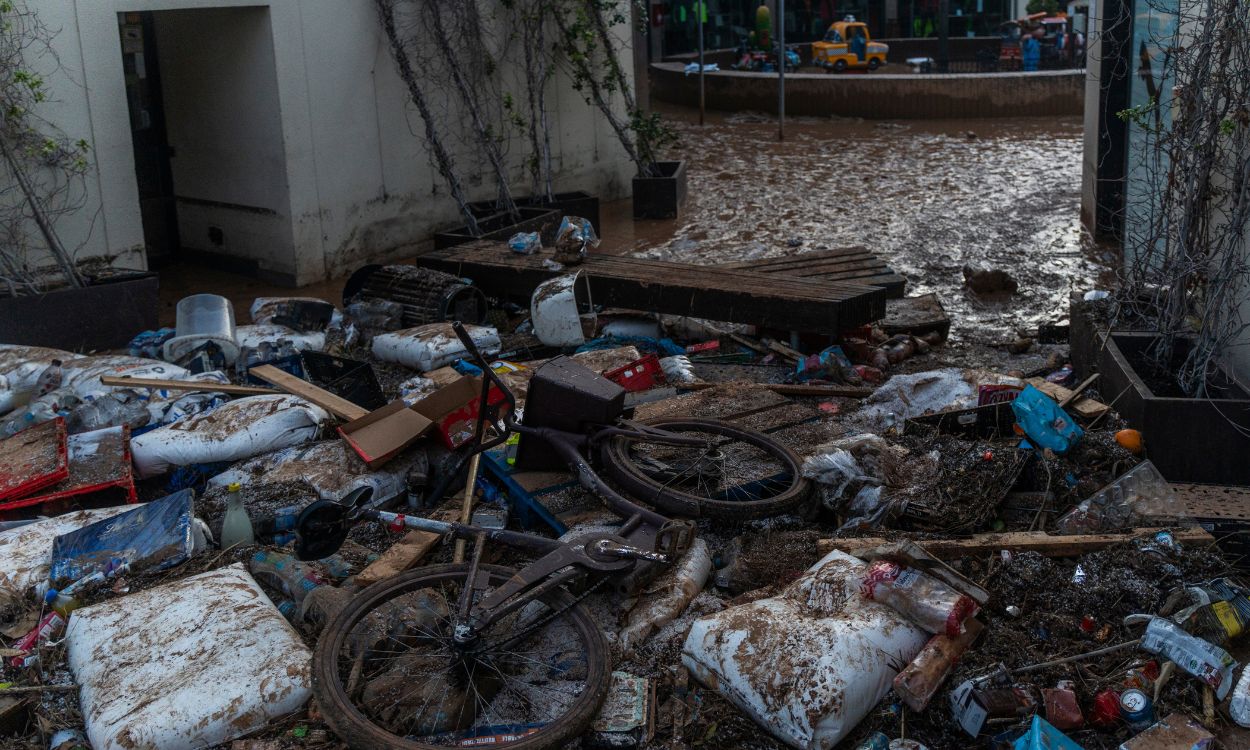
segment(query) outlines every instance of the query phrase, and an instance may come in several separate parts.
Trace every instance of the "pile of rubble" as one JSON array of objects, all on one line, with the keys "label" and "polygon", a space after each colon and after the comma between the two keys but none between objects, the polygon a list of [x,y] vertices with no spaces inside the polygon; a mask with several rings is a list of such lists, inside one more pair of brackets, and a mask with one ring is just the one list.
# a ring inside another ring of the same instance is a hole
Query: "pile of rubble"
[{"label": "pile of rubble", "polygon": [[[738,523],[696,518],[696,541],[670,569],[627,586],[591,590],[583,599],[613,649],[615,671],[602,714],[580,737],[584,747],[1013,748],[1204,748],[1250,722],[1250,669],[1242,676],[1238,638],[1250,617],[1250,599],[1234,568],[1143,453],[1148,437],[1127,428],[1060,356],[1040,371],[1005,373],[942,367],[943,334],[928,321],[911,332],[868,326],[815,340],[754,327],[589,307],[573,274],[539,286],[529,310],[476,293],[465,281],[412,267],[389,267],[397,277],[449,292],[442,310],[367,284],[341,307],[310,298],[259,298],[241,327],[226,299],[205,293],[181,301],[177,328],[138,333],[128,353],[83,354],[0,344],[0,623],[9,682],[0,686],[0,727],[13,747],[176,748],[227,745],[242,749],[324,746],[337,742],[311,698],[312,649],[326,624],[365,587],[422,564],[450,561],[456,553],[435,534],[376,525],[356,526],[335,554],[304,562],[293,548],[304,510],[366,488],[371,509],[438,519],[464,517],[476,526],[544,534],[620,522],[567,471],[515,472],[512,443],[486,455],[471,478],[455,471],[483,435],[481,397],[502,400],[446,318],[465,316],[467,334],[523,408],[527,387],[544,362],[566,355],[622,388],[634,418],[713,416],[769,436],[798,455],[813,490],[797,512]],[[492,561],[525,564],[509,550]]]}]

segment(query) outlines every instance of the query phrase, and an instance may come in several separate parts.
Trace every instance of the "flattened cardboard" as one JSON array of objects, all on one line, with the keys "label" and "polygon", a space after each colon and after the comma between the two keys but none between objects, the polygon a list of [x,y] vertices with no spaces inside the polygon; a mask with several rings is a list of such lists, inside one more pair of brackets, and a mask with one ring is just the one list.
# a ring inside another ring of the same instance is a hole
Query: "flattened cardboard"
[{"label": "flattened cardboard", "polygon": [[396,401],[339,427],[338,432],[365,462],[369,468],[377,468],[395,456],[428,431],[434,422],[422,414],[410,408],[401,400]]},{"label": "flattened cardboard", "polygon": [[[441,441],[450,449],[457,449],[472,439],[476,424],[482,381],[478,376],[463,376],[457,380],[439,389],[414,405],[412,409],[429,419],[437,425]],[[498,388],[492,387],[489,396],[491,405],[504,401],[504,395]]]}]

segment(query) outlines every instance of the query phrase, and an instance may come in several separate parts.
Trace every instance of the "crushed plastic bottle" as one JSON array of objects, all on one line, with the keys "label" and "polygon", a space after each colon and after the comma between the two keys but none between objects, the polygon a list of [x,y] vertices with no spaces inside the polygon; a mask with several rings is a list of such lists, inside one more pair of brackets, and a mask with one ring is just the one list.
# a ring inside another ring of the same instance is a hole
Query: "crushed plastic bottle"
[{"label": "crushed plastic bottle", "polygon": [[36,383],[36,392],[38,396],[42,396],[55,390],[61,387],[63,376],[62,361],[59,359],[53,359],[40,375]]},{"label": "crushed plastic bottle", "polygon": [[253,576],[269,585],[282,591],[298,605],[312,591],[327,582],[314,566],[300,561],[288,553],[265,551],[257,551],[248,566]]}]

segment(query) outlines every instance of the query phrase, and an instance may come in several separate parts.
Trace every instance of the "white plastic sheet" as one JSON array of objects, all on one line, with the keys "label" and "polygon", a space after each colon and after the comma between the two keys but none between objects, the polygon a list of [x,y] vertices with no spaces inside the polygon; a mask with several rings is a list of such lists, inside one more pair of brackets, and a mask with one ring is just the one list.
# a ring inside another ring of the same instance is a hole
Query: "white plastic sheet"
[{"label": "white plastic sheet", "polygon": [[67,629],[68,663],[80,687],[80,700],[88,737],[94,750],[176,750],[215,746],[262,728],[275,719],[301,709],[310,696],[311,653],[241,564],[237,564],[74,611]]},{"label": "white plastic sheet", "polygon": [[185,417],[131,439],[131,447],[135,466],[140,477],[145,478],[161,474],[175,466],[245,459],[270,451],[304,443],[314,439],[321,424],[329,420],[329,413],[299,397],[290,395],[265,395],[238,399],[208,412]]}]

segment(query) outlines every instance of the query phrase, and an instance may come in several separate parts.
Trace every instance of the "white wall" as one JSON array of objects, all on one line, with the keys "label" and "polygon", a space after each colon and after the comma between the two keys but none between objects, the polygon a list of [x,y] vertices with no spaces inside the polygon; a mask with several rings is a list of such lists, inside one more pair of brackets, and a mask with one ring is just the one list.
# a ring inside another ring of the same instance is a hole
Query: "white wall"
[{"label": "white wall", "polygon": [[[30,0],[51,26],[62,29],[56,40],[57,52],[77,83],[55,80],[54,89],[62,101],[48,107],[47,116],[92,142],[95,161],[87,212],[63,224],[67,243],[85,241],[83,255],[120,254],[129,267],[143,267],[142,238],[116,13],[126,11],[178,11],[156,16],[161,62],[171,61],[163,86],[171,116],[175,191],[182,196],[276,211],[281,224],[268,215],[178,204],[186,246],[206,247],[207,226],[228,222],[224,252],[246,254],[272,277],[303,284],[348,272],[361,264],[411,255],[438,229],[457,223],[459,216],[419,137],[423,126],[397,74],[371,0],[88,0]],[[549,83],[557,191],[587,189],[606,199],[627,196],[633,169],[606,124],[560,73]],[[507,151],[518,190],[523,189],[526,148],[515,138]],[[475,148],[458,151],[464,174],[481,172]],[[494,197],[489,180],[467,181],[474,199]],[[273,153],[275,99],[282,153]],[[622,45],[624,70],[632,71],[632,47]],[[269,43],[259,37],[267,14]]]}]

